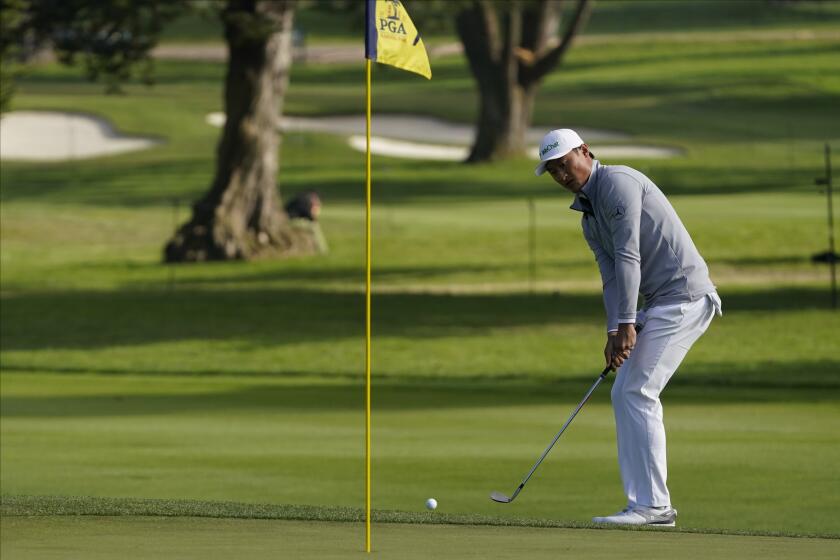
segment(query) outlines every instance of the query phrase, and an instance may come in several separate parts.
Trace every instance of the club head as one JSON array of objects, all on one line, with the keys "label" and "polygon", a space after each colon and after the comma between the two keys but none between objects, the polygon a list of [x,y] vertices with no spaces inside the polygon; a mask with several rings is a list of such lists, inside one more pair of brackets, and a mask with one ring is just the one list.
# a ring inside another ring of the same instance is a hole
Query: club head
[{"label": "club head", "polygon": [[500,503],[510,503],[512,499],[501,493],[496,491],[493,491],[490,496],[493,501]]}]

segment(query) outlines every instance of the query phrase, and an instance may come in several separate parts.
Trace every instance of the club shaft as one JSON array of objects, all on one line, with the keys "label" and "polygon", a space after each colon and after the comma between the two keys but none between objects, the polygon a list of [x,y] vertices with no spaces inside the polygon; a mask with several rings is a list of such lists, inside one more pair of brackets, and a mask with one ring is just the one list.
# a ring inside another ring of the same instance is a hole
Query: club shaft
[{"label": "club shaft", "polygon": [[527,482],[547,455],[569,425],[588,400],[592,394],[599,385],[607,376],[611,368],[608,366],[596,380],[567,420],[551,442],[525,477],[517,490],[517,494]]}]

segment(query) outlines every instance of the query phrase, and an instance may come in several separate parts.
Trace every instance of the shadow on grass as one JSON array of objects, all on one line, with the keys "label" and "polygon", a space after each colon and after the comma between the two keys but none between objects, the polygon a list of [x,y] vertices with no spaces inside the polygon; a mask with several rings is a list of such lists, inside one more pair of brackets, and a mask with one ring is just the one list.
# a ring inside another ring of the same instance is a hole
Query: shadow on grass
[{"label": "shadow on grass", "polygon": [[[4,417],[134,416],[176,412],[202,412],[299,410],[303,412],[323,412],[339,410],[364,410],[364,387],[358,382],[341,381],[328,384],[306,382],[264,383],[253,377],[246,381],[230,379],[237,386],[227,391],[180,395],[142,394],[120,394],[116,388],[112,394],[60,396],[3,396],[2,413]],[[678,373],[663,394],[663,403],[720,403],[831,402],[840,401],[840,360],[802,363],[756,363],[754,369],[745,369],[724,363]],[[376,410],[428,410],[547,405],[569,406],[577,402],[597,378],[596,374],[559,379],[539,379],[476,377],[452,381],[433,376],[404,379],[381,377],[374,379]],[[612,376],[592,397],[593,402],[608,403]],[[53,370],[54,373],[77,374],[75,371]],[[110,376],[102,375],[103,383],[107,384]]]},{"label": "shadow on grass", "polygon": [[[364,284],[364,264],[356,266],[342,266],[329,264],[319,268],[313,266],[264,269],[255,271],[253,267],[246,273],[229,272],[231,268],[226,267],[226,271],[213,272],[212,276],[191,275],[190,266],[174,268],[177,278],[176,291],[229,286],[244,288],[250,284],[280,283],[335,282],[360,286]],[[516,262],[425,266],[376,266],[372,272],[372,281],[375,286],[381,282],[390,283],[402,280],[414,286],[421,285],[428,279],[443,279],[483,275],[490,280],[498,277],[527,279],[527,262]],[[566,259],[546,259],[540,263],[541,268],[562,275],[564,270],[577,270],[595,265],[593,260],[587,258],[578,260]],[[160,264],[126,263],[125,268],[148,270],[161,270]],[[426,292],[432,292],[434,287],[447,288],[446,284],[430,284]],[[101,268],[106,271],[113,270],[113,265],[105,265]],[[394,286],[394,291],[400,291],[398,286]],[[436,292],[446,292],[444,288]],[[473,282],[474,278],[465,282]]]},{"label": "shadow on grass", "polygon": [[[178,205],[183,220],[189,215],[192,205],[208,188],[211,169],[207,160],[197,160],[195,165],[185,164],[180,171],[167,165],[151,165],[142,172],[127,173],[120,169],[92,171],[63,165],[4,176],[0,202],[47,202],[52,205],[66,203],[105,207],[124,207],[145,208]],[[501,172],[502,179],[496,182],[470,176],[466,168],[444,177],[409,178],[410,170],[402,169],[406,176],[397,178],[381,176],[377,179],[375,204],[424,202],[495,201],[519,201],[531,198],[557,198],[558,190],[552,183],[527,179],[525,174],[513,176],[509,171]],[[801,172],[793,170],[728,169],[726,184],[709,185],[705,178],[710,172],[701,166],[670,169],[651,162],[640,166],[628,159],[605,161],[610,164],[629,164],[641,169],[657,183],[666,195],[718,195],[763,192],[793,192],[801,180]],[[325,180],[287,176],[282,180],[281,191],[286,195],[313,188],[320,193],[325,204],[355,202],[363,205],[364,193],[355,179]]]},{"label": "shadow on grass", "polygon": [[[92,349],[186,340],[247,340],[253,346],[279,346],[309,341],[328,341],[364,337],[364,295],[360,294],[289,288],[250,290],[218,290],[203,287],[190,291],[123,290],[116,292],[74,291],[7,295],[3,299],[0,332],[3,351],[51,349]],[[598,324],[603,320],[602,300],[599,294],[462,294],[394,293],[374,295],[373,322],[377,337],[428,338],[454,337],[485,333],[492,329],[547,325]],[[825,290],[806,288],[788,288],[746,292],[722,293],[725,313],[798,311],[825,309]]]},{"label": "shadow on grass", "polygon": [[32,164],[15,163],[6,167],[2,174],[3,188],[0,192],[0,202],[37,202],[86,204],[104,206],[128,206],[141,207],[170,205],[177,200],[187,212],[193,201],[198,199],[208,187],[212,178],[213,159],[208,153],[208,157],[182,157],[177,160],[144,161],[140,168],[135,166],[130,172],[126,168],[126,161],[113,158],[103,158],[99,161],[55,162]]},{"label": "shadow on grass", "polygon": [[[177,201],[185,216],[192,205],[209,187],[213,172],[212,139],[208,138],[206,156],[183,155],[176,160],[146,156],[141,165],[127,164],[125,159],[105,158],[96,162],[77,162],[29,165],[25,164],[4,165],[1,174],[3,188],[0,192],[0,202],[74,203],[106,207],[168,207]],[[511,200],[561,196],[558,186],[549,180],[536,180],[532,175],[533,163],[524,159],[481,165],[465,165],[460,163],[413,161],[379,158],[375,167],[375,204],[427,201],[433,202]],[[744,165],[714,168],[707,163],[695,163],[691,157],[660,161],[621,159],[604,160],[604,163],[633,165],[648,174],[667,195],[703,195],[790,191],[794,185],[802,185],[801,170],[768,168],[764,161],[752,162],[747,154],[740,160]],[[323,174],[313,168],[311,160],[296,159],[286,155],[281,164],[280,189],[285,194],[312,189],[318,190],[326,204],[346,202],[364,203],[364,175],[348,173],[338,177]],[[359,154],[342,152],[349,165]],[[337,137],[323,145],[341,145]],[[658,112],[669,114],[668,106]],[[782,105],[767,110],[781,111]],[[690,130],[702,130],[691,125]],[[721,134],[717,129],[709,134]],[[786,126],[775,127],[784,131]]]},{"label": "shadow on grass", "polygon": [[[199,291],[175,291],[71,292],[17,295],[4,298],[1,318],[3,350],[74,348],[100,348],[168,341],[246,339],[253,345],[275,346],[313,340],[322,341],[364,337],[364,295],[300,289],[252,290],[230,290],[218,291],[203,289]],[[381,294],[374,296],[373,319],[376,335],[415,338],[437,338],[502,327],[512,327],[581,321],[586,318],[596,319],[602,307],[599,295],[477,295]]]}]

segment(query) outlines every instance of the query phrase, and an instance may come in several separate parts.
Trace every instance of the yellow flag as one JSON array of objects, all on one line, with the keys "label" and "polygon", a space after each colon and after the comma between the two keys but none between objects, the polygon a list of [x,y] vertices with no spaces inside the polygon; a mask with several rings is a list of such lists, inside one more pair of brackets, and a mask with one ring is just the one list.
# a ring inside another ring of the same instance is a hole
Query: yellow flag
[{"label": "yellow flag", "polygon": [[366,58],[420,74],[431,80],[431,71],[428,57],[423,41],[400,0],[366,0]]}]

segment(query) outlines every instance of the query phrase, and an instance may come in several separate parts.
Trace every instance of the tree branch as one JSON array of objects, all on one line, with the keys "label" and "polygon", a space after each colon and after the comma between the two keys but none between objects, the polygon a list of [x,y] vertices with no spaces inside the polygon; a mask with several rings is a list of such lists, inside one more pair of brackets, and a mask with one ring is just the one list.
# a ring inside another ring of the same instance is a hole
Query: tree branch
[{"label": "tree branch", "polygon": [[520,44],[523,51],[531,51],[531,55],[540,54],[551,44],[552,40],[556,41],[559,33],[560,16],[564,0],[541,0],[537,5],[528,4],[523,11],[522,40]]},{"label": "tree branch", "polygon": [[502,68],[505,76],[505,80],[511,80],[515,83],[518,78],[518,48],[522,41],[523,28],[523,22],[521,6],[516,2],[512,2],[507,11],[504,22],[503,40],[500,55],[500,68]]},{"label": "tree branch", "polygon": [[501,49],[501,40],[499,30],[499,23],[495,9],[490,2],[475,0],[458,12],[455,19],[456,29],[471,66],[479,65],[483,67],[498,63]]},{"label": "tree branch", "polygon": [[[575,36],[581,31],[589,17],[591,7],[589,0],[578,0],[577,7],[560,43],[544,55],[538,52],[534,53],[534,61],[528,65],[525,57],[520,57],[520,66],[519,71],[521,84],[526,85],[540,80],[558,65],[570,46]],[[548,38],[544,35],[542,39],[547,42]]]}]

